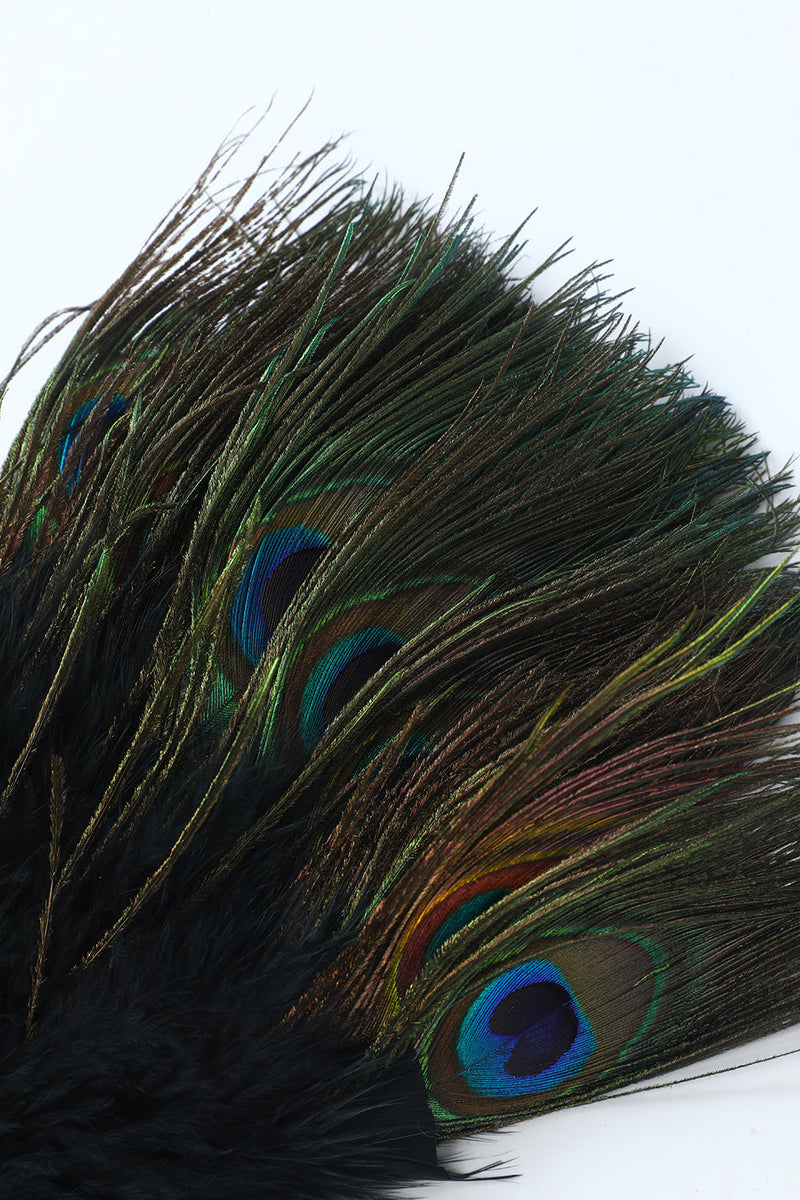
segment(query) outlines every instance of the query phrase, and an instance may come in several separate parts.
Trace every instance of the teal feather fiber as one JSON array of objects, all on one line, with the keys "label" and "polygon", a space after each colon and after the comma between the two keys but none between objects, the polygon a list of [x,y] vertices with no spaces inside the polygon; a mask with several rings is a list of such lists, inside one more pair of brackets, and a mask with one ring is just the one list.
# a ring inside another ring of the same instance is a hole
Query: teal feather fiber
[{"label": "teal feather fiber", "polygon": [[664,367],[590,269],[540,299],[541,269],[518,277],[519,232],[497,244],[476,228],[470,209],[453,219],[355,178],[330,144],[262,186],[267,161],[239,187],[222,188],[225,148],[115,284],[90,308],[14,443],[0,482],[0,617],[6,702],[2,742],[0,925],[4,930],[0,1110],[0,1196],[381,1198],[406,1182],[440,1176],[435,1142],[588,1100],[800,1020],[800,807],[797,740],[790,722],[799,670],[798,504],[726,403],[678,366]]}]

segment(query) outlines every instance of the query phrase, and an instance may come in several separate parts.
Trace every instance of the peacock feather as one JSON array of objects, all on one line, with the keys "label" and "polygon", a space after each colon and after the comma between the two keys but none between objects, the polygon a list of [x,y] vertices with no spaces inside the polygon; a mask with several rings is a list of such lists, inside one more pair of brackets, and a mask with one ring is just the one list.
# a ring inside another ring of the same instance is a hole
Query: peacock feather
[{"label": "peacock feather", "polygon": [[722,398],[696,386],[684,368],[656,366],[653,349],[588,270],[540,300],[538,274],[518,276],[519,234],[497,244],[476,228],[469,209],[455,219],[355,178],[329,145],[262,188],[260,170],[235,190],[219,191],[223,152],[83,321],[16,439],[0,480],[0,654],[2,675],[0,1196],[336,1200],[388,1196],[401,1183],[440,1176],[435,1143],[588,1099],[800,1020],[800,808],[797,741],[787,721],[799,672],[798,507]]}]

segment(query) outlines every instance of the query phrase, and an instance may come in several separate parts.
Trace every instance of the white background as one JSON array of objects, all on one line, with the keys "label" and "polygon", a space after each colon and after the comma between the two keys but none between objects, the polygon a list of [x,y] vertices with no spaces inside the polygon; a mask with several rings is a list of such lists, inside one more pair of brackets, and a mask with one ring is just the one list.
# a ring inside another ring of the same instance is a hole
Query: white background
[{"label": "white background", "polygon": [[[265,150],[315,89],[314,99],[291,144],[304,151],[343,131],[359,168],[401,180],[411,194],[441,196],[462,150],[467,156],[455,198],[462,203],[478,192],[480,217],[489,229],[508,233],[536,205],[529,231],[531,263],[573,236],[573,267],[613,257],[618,291],[636,287],[625,306],[676,360],[692,355],[695,375],[728,396],[781,462],[800,449],[797,367],[800,251],[797,160],[800,107],[800,8],[795,1],[675,0],[662,6],[643,0],[361,2],[190,0],[31,0],[3,6],[0,21],[0,366],[3,374],[31,327],[56,307],[93,300],[124,267],[167,208],[188,187],[238,117],[278,99],[255,140]],[[513,1182],[448,1185],[423,1192],[440,1200],[553,1196],[563,1200],[797,1197],[800,1192],[800,1055],[663,1091],[546,1117],[462,1149],[478,1164],[503,1156],[521,1175]],[[0,421],[0,450],[3,454],[50,361],[20,377]],[[738,1054],[738,1060],[800,1044],[800,1028]]]}]

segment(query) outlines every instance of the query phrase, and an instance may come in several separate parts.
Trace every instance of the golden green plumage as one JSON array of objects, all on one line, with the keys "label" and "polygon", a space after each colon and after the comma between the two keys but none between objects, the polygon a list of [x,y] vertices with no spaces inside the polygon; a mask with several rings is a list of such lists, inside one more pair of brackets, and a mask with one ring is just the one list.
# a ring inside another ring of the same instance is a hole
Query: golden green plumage
[{"label": "golden green plumage", "polygon": [[[799,1019],[797,743],[780,721],[797,684],[798,591],[795,567],[762,565],[795,549],[799,512],[727,405],[677,368],[656,368],[650,347],[583,273],[550,298],[537,296],[537,275],[515,279],[515,238],[494,248],[465,214],[449,224],[393,191],[381,197],[335,166],[327,147],[259,195],[255,177],[222,203],[206,199],[215,165],[84,321],[17,438],[0,483],[2,670],[10,699],[3,738],[5,1058],[2,1194],[125,1194],[121,1178],[140,1173],[141,1195],[380,1196],[395,1182],[435,1173],[433,1141],[581,1100]],[[180,1085],[152,1076],[164,1055]]]}]

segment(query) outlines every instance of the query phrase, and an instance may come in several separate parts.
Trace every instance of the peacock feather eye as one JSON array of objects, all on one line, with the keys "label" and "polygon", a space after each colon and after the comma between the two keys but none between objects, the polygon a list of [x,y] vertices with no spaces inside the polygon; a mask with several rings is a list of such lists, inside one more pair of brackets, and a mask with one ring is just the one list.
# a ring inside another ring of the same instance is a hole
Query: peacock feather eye
[{"label": "peacock feather eye", "polygon": [[[65,435],[58,442],[58,467],[59,471],[64,469],[69,451],[79,435],[82,427],[101,398],[97,396],[80,405],[73,415]],[[104,434],[117,419],[129,408],[129,404],[123,395],[117,392],[108,405],[102,421],[102,433]]]},{"label": "peacock feather eye", "polygon": [[511,964],[498,964],[483,982],[451,1006],[439,1024],[424,1056],[434,1110],[441,1116],[477,1118],[485,1112],[518,1113],[537,1095],[544,1099],[592,1086],[593,1081],[625,1058],[653,1021],[664,993],[664,951],[641,937],[607,931],[588,932],[582,936],[543,939]]},{"label": "peacock feather eye", "polygon": [[260,660],[277,625],[294,596],[330,543],[330,539],[321,531],[302,525],[296,525],[268,532],[250,558],[233,603],[231,614],[231,627],[246,658],[254,666]]},{"label": "peacock feather eye", "polygon": [[[57,462],[59,472],[64,470],[70,450],[78,438],[87,419],[100,400],[99,395],[79,406],[73,415],[65,434],[58,442]],[[101,439],[116,421],[129,407],[128,401],[118,392],[108,404],[102,418],[99,434]],[[85,459],[85,451],[81,451],[79,459],[66,483],[67,494],[71,495],[80,478]]]},{"label": "peacock feather eye", "polygon": [[85,421],[99,400],[99,396],[84,403],[76,410],[71,420],[66,434],[60,439],[58,449],[58,467],[59,471],[64,469],[68,453]]},{"label": "peacock feather eye", "polygon": [[319,740],[326,727],[346,704],[404,643],[405,639],[393,631],[381,626],[369,626],[339,640],[326,651],[311,672],[303,694],[300,716],[302,739],[306,750],[311,751]]},{"label": "peacock feather eye", "polygon": [[457,1052],[465,1080],[480,1095],[488,1097],[518,1096],[548,1090],[577,1074],[584,1068],[596,1045],[592,1029],[565,977],[553,963],[546,960],[533,960],[502,974],[482,991],[467,1012],[458,1035]]},{"label": "peacock feather eye", "polygon": [[541,1074],[563,1060],[576,1042],[581,1026],[573,998],[566,987],[551,981],[539,982],[524,985],[502,999],[492,1013],[489,1022],[489,1029],[494,1036],[516,1037],[515,1045],[504,1066],[506,1074],[523,1078]]}]

